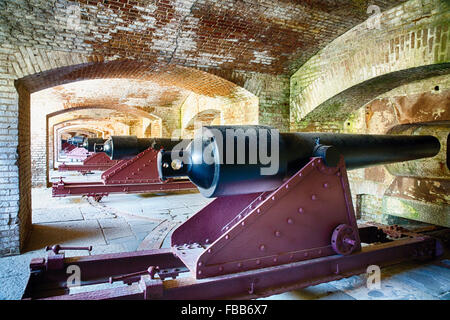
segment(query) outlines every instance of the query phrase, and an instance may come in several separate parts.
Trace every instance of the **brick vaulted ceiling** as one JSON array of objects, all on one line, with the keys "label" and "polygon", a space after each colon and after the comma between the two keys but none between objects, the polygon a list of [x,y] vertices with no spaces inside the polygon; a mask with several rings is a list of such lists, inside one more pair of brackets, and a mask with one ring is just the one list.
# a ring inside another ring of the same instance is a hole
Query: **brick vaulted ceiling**
[{"label": "brick vaulted ceiling", "polygon": [[0,0],[0,19],[7,22],[1,25],[2,31],[17,42],[29,43],[30,38],[35,45],[52,46],[57,49],[85,52],[107,59],[125,58],[142,60],[163,65],[174,64],[205,69],[238,70],[277,74],[291,74],[310,57],[338,36],[369,17],[367,11],[368,5],[376,5],[383,11],[405,1],[403,0],[310,0],[297,1],[283,0],[279,1],[267,0],[148,0],[144,1],[122,0],[82,0],[75,2],[63,0]]}]

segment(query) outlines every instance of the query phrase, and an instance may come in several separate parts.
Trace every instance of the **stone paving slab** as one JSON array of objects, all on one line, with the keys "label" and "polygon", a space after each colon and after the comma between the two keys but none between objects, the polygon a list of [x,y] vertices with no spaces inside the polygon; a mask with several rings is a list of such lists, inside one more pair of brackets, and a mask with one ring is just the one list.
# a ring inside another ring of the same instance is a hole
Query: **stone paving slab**
[{"label": "stone paving slab", "polygon": [[31,236],[28,242],[29,245],[28,250],[34,250],[44,248],[49,245],[58,244],[76,246],[82,246],[100,244],[107,244],[103,236],[99,223],[95,220],[83,221],[77,221],[43,224],[33,225]]},{"label": "stone paving slab", "polygon": [[[378,289],[369,289],[367,286],[367,279],[365,275],[353,276],[349,278],[331,282],[329,283],[333,286],[358,300],[431,300],[436,299],[436,297],[413,286],[408,279],[404,280],[399,280],[394,277],[383,277],[383,270],[382,268],[381,287]],[[409,272],[407,278],[412,276]]]},{"label": "stone paving slab", "polygon": [[99,225],[100,225],[102,229],[111,228],[119,228],[123,227],[125,228],[129,227],[129,226],[125,219],[120,217],[118,217],[114,219],[98,219]]},{"label": "stone paving slab", "polygon": [[28,279],[28,275],[18,275],[20,276],[0,277],[0,300],[20,300],[25,290]]},{"label": "stone paving slab", "polygon": [[95,255],[104,254],[117,253],[126,252],[125,246],[119,243],[116,244],[100,245],[93,246],[93,250],[91,251],[90,255]]},{"label": "stone paving slab", "polygon": [[128,236],[130,237],[126,237],[115,239],[110,240],[108,244],[112,244],[114,245],[118,244],[122,246],[124,248],[123,252],[133,252],[137,250],[139,245],[140,245],[141,241],[139,240],[134,236]]},{"label": "stone paving slab", "polygon": [[192,215],[196,212],[191,208],[187,207],[181,207],[183,208],[170,209],[169,211],[171,215]]},{"label": "stone paving slab", "polygon": [[159,224],[160,223],[148,223],[144,224],[130,224],[131,229],[135,235],[136,234],[144,233],[148,234],[156,228]]},{"label": "stone paving slab", "polygon": [[0,258],[0,278],[7,277],[22,275],[28,276],[29,272],[29,264],[32,258],[45,256],[46,253],[44,249],[35,251],[29,252],[19,255]]},{"label": "stone paving slab", "polygon": [[32,222],[35,224],[50,223],[55,222],[72,221],[76,221],[83,220],[83,216],[81,213],[79,208],[75,207],[71,207],[67,208],[65,207],[63,208],[50,208],[34,209],[33,211]]},{"label": "stone paving slab", "polygon": [[138,250],[148,250],[161,248],[165,240],[166,242],[171,238],[167,235],[179,224],[173,221],[165,221],[159,225],[143,240],[139,246]]},{"label": "stone paving slab", "polygon": [[109,219],[117,218],[116,217],[116,215],[107,213],[107,210],[100,210],[97,208],[93,207],[89,205],[90,206],[80,206],[79,208],[84,219],[87,220]]},{"label": "stone paving slab", "polygon": [[134,237],[134,233],[132,232],[130,227],[126,227],[110,228],[103,229],[103,233],[106,239],[107,243],[109,243],[113,240],[123,238],[130,237]]},{"label": "stone paving slab", "polygon": [[339,290],[335,287],[327,283],[323,283],[318,285],[305,288],[300,290],[296,290],[268,297],[257,299],[258,300],[356,300],[355,298]]}]

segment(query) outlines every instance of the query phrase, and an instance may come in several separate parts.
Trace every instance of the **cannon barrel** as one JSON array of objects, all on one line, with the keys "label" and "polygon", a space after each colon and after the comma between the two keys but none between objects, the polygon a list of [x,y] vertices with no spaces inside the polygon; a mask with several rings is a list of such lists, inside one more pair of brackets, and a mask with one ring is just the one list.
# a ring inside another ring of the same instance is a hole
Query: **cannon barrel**
[{"label": "cannon barrel", "polygon": [[103,144],[106,140],[107,139],[99,138],[85,138],[83,142],[82,147],[86,149],[90,152],[95,152],[95,144]]},{"label": "cannon barrel", "polygon": [[80,145],[84,142],[85,137],[81,136],[75,136],[73,137],[72,137],[68,139],[68,143],[72,144],[73,145],[79,146]]},{"label": "cannon barrel", "polygon": [[171,150],[173,146],[174,146],[181,142],[181,140],[173,140],[169,138],[138,138],[135,136],[111,136],[108,140],[104,142],[103,151],[113,160],[124,160],[133,158],[137,155],[150,147],[156,150],[158,150],[164,147],[167,150]]},{"label": "cannon barrel", "polygon": [[197,137],[183,150],[177,148],[171,151],[162,150],[158,156],[158,169],[161,180],[175,177],[188,176],[204,196],[212,197],[270,191],[275,189],[307,163],[311,157],[322,157],[327,166],[335,167],[343,155],[347,169],[353,169],[435,156],[440,150],[439,140],[432,136],[375,135],[359,134],[311,133],[279,133],[266,126],[205,126],[201,135]]}]

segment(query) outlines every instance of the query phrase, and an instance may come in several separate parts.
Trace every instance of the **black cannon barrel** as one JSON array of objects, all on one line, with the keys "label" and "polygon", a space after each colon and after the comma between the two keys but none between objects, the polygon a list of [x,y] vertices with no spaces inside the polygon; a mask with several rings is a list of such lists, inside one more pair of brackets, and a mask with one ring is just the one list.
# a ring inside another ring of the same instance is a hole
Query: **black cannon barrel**
[{"label": "black cannon barrel", "polygon": [[70,138],[69,137],[68,142],[71,144],[78,146],[82,144],[83,144],[85,137],[83,136],[75,136]]},{"label": "black cannon barrel", "polygon": [[85,138],[83,142],[82,147],[86,149],[90,152],[95,152],[95,144],[103,144],[106,140],[107,139],[99,138]]},{"label": "black cannon barrel", "polygon": [[211,126],[204,128],[201,136],[194,139],[185,150],[161,151],[158,156],[158,167],[160,178],[164,180],[173,177],[188,176],[204,196],[211,197],[269,191],[276,189],[289,177],[305,165],[313,157],[322,157],[327,166],[336,166],[343,154],[347,170],[435,156],[440,150],[439,140],[432,136],[377,135],[321,133],[279,133],[266,126]]},{"label": "black cannon barrel", "polygon": [[171,150],[175,146],[181,142],[181,140],[173,140],[169,138],[138,138],[135,136],[111,136],[104,144],[103,151],[113,160],[124,160],[133,158],[140,153],[147,149],[151,147],[156,150],[163,148],[167,150]]}]

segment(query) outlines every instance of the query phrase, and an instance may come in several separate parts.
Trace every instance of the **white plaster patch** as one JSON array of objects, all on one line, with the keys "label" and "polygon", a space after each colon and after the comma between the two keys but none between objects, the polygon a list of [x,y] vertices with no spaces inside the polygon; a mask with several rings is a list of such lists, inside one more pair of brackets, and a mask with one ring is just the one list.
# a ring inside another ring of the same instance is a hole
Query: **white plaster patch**
[{"label": "white plaster patch", "polygon": [[263,51],[256,51],[256,50],[253,52],[254,58],[249,62],[254,63],[267,65],[271,65],[274,60],[276,60],[277,59],[269,55],[267,50]]},{"label": "white plaster patch", "polygon": [[198,54],[198,58],[196,59],[198,67],[199,66],[206,66],[211,65],[218,66],[224,63],[229,62],[233,62],[235,59],[235,57],[229,55],[213,54],[208,53],[204,52],[202,52]]},{"label": "white plaster patch", "polygon": [[169,23],[162,27],[155,30],[153,39],[152,40],[151,49],[165,51],[174,51],[176,48],[176,55],[181,56],[185,55],[188,52],[197,51],[197,45],[195,39],[196,35],[195,31],[198,27],[199,18],[189,16],[191,8],[194,3],[194,0],[190,1],[176,1],[172,3],[175,11],[175,17],[171,19]]}]

